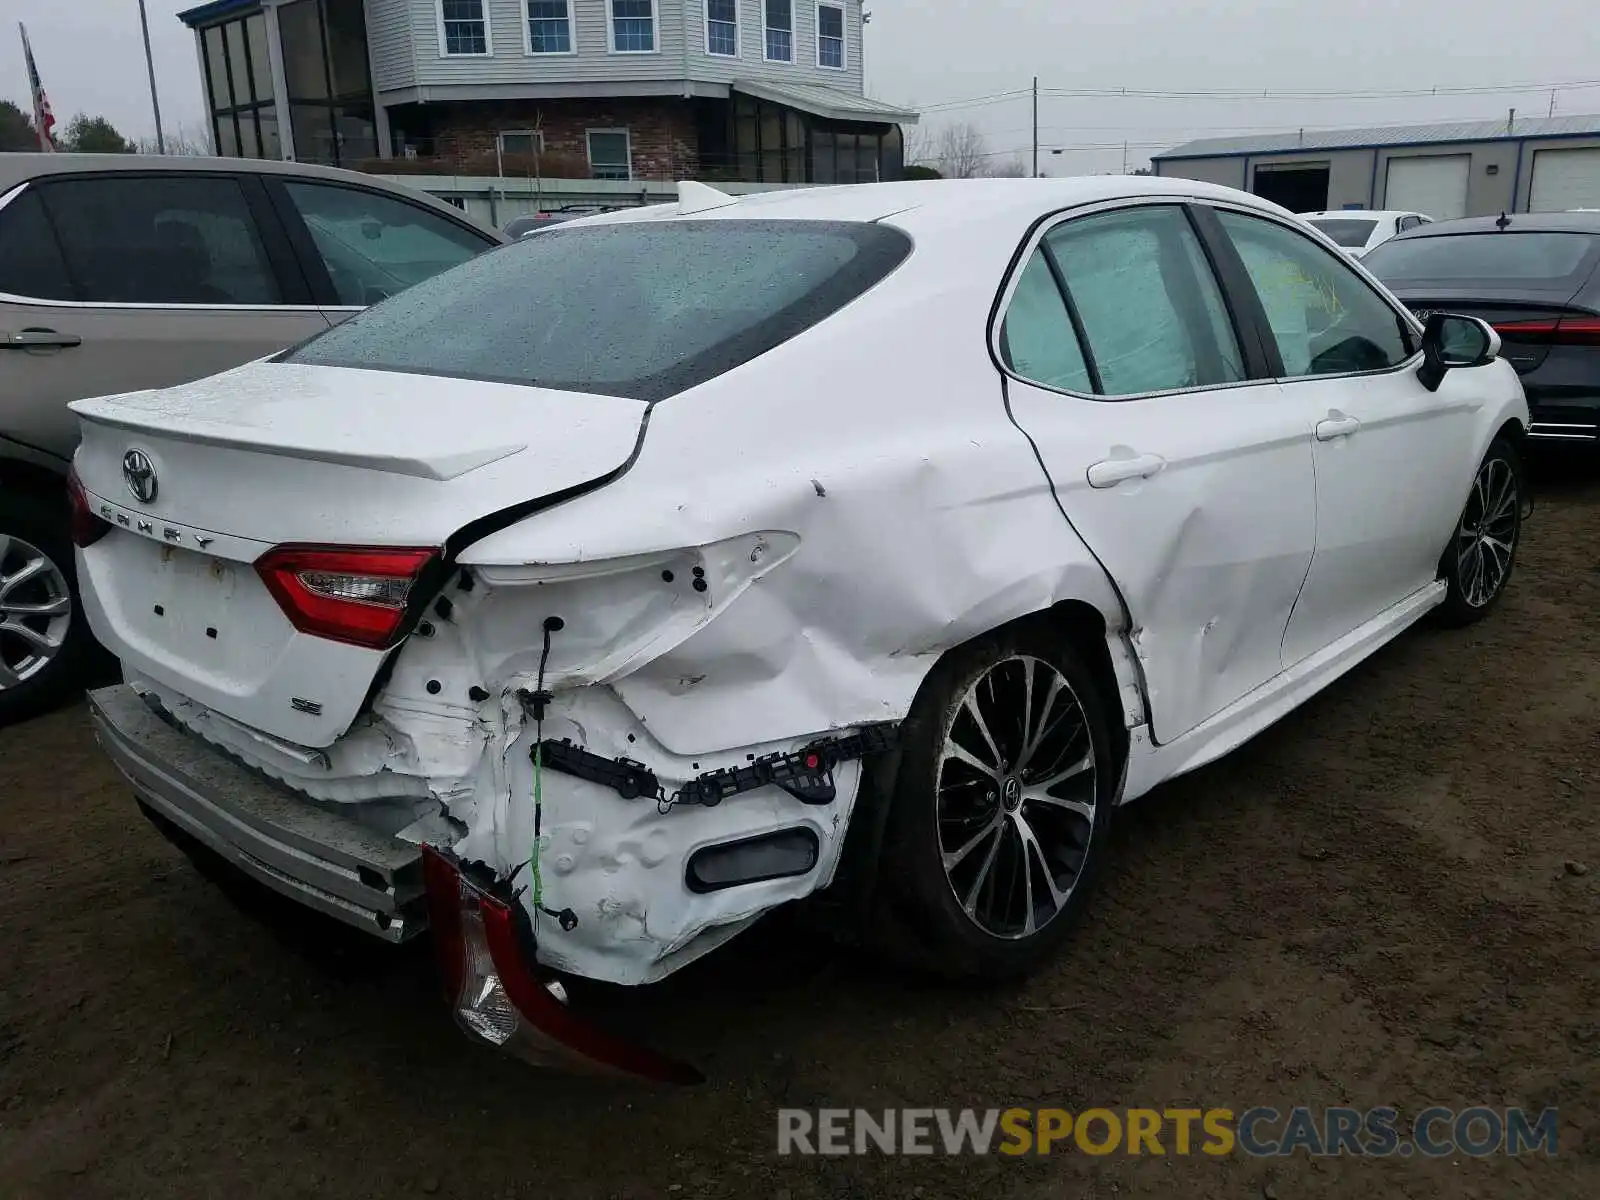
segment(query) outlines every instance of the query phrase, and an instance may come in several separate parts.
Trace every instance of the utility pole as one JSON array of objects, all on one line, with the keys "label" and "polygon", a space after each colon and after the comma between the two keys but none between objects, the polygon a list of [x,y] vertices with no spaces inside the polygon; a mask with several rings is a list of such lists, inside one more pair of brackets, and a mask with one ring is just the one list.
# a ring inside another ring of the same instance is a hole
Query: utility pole
[{"label": "utility pole", "polygon": [[1126,176],[1128,173],[1128,143],[1125,139],[1123,147],[1122,160],[1122,175]]},{"label": "utility pole", "polygon": [[140,18],[154,117],[158,154],[164,155],[164,141],[148,26],[145,0],[138,0]]},{"label": "utility pole", "polygon": [[1032,82],[1032,178],[1039,178],[1039,137],[1038,104],[1039,100],[1038,77],[1034,76]]},{"label": "utility pole", "polygon": [[1553,117],[1554,111],[1556,104],[1556,89],[1551,89],[1548,116]]}]

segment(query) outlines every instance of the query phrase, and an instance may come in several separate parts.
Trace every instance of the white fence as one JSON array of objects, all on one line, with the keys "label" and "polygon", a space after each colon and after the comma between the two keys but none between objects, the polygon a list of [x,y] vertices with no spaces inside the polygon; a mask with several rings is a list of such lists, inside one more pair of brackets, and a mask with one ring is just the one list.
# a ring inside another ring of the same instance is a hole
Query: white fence
[{"label": "white fence", "polygon": [[[374,177],[413,187],[456,205],[480,222],[499,229],[516,216],[539,212],[551,212],[570,205],[624,206],[674,202],[678,196],[676,183],[657,181],[620,181],[400,174],[388,175],[374,173]],[[810,186],[801,184],[717,183],[713,186],[730,194],[740,195]]]}]

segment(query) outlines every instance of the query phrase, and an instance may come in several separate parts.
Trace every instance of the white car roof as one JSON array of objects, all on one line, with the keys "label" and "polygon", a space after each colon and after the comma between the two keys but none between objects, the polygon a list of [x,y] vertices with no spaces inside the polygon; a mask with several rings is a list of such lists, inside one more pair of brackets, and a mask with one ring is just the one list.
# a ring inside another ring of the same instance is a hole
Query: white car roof
[{"label": "white car roof", "polygon": [[1301,214],[1304,219],[1329,219],[1340,218],[1371,219],[1394,218],[1409,216],[1425,216],[1427,215],[1405,210],[1369,210],[1346,209],[1312,212]]},{"label": "white car roof", "polygon": [[1042,179],[930,180],[797,188],[746,195],[711,208],[697,202],[689,214],[681,213],[679,204],[653,205],[584,217],[563,224],[570,227],[627,221],[692,219],[767,219],[875,221],[895,216],[897,223],[926,228],[959,223],[1028,224],[1045,213],[1102,201],[1136,197],[1220,199],[1282,215],[1288,211],[1270,202],[1227,187],[1191,180],[1159,177],[1091,176]]}]

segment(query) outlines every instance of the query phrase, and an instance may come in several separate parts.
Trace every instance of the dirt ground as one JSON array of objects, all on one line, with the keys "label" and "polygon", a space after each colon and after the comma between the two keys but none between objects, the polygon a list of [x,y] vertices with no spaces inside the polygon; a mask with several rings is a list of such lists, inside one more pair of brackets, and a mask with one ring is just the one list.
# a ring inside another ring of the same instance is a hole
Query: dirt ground
[{"label": "dirt ground", "polygon": [[[1059,963],[1019,990],[965,993],[904,980],[775,918],[658,989],[599,997],[614,1019],[699,1062],[710,1078],[700,1089],[667,1093],[540,1074],[468,1044],[442,1013],[425,957],[356,958],[306,945],[243,915],[148,827],[94,744],[81,706],[0,733],[0,1197],[35,1197],[678,1197],[1234,1197],[1600,1197],[1600,469],[1592,461],[1541,466],[1540,498],[1510,595],[1493,619],[1464,633],[1419,628],[1229,759],[1166,787],[1122,816],[1102,892]],[[779,1158],[775,1152],[777,1107],[855,1107],[1392,1105],[1404,1113],[1474,1104],[1561,1109],[1560,1154],[1479,1159],[1030,1158]]]}]

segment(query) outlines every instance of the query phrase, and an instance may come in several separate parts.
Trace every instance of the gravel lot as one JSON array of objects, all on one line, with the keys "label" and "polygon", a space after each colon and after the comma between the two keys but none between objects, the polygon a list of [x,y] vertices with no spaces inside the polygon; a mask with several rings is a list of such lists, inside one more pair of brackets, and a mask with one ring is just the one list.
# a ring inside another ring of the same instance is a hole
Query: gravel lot
[{"label": "gravel lot", "polygon": [[[1540,466],[1540,500],[1505,607],[1470,632],[1417,629],[1230,759],[1159,790],[1122,819],[1103,891],[1067,955],[1020,991],[954,992],[898,979],[776,918],[657,990],[591,997],[613,1018],[698,1061],[712,1078],[702,1089],[667,1094],[540,1074],[468,1045],[441,1012],[425,958],[321,949],[243,915],[148,827],[94,744],[81,706],[0,733],[0,1197],[306,1196],[589,1197],[1187,1197],[1600,1197],[1600,486],[1593,460]],[[1403,1113],[1476,1103],[1561,1108],[1561,1153],[1553,1159],[1333,1160],[900,1158],[778,1159],[776,1107],[1396,1105]]]}]

